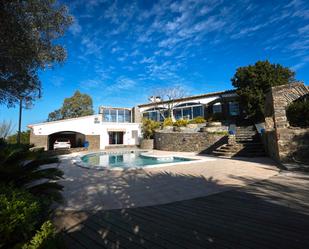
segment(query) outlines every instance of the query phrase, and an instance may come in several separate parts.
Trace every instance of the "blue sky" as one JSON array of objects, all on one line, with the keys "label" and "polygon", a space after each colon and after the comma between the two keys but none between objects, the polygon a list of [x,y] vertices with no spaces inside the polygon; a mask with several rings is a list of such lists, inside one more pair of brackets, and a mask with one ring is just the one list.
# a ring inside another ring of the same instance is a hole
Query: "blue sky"
[{"label": "blue sky", "polygon": [[[145,102],[152,91],[158,87],[180,85],[187,89],[187,94],[197,94],[233,88],[230,81],[237,67],[252,64],[258,60],[268,59],[273,63],[279,63],[296,71],[296,78],[308,84],[309,80],[309,0],[303,0],[223,0],[143,1],[74,0],[62,2],[68,5],[70,12],[74,17],[75,21],[66,34],[59,42],[67,48],[68,58],[64,64],[39,74],[43,85],[43,98],[37,101],[32,109],[24,111],[23,128],[28,124],[46,120],[48,113],[60,107],[65,97],[69,97],[77,89],[92,96],[96,113],[99,105],[106,105],[130,107]],[[0,120],[12,120],[17,127],[18,109],[0,106]]]}]

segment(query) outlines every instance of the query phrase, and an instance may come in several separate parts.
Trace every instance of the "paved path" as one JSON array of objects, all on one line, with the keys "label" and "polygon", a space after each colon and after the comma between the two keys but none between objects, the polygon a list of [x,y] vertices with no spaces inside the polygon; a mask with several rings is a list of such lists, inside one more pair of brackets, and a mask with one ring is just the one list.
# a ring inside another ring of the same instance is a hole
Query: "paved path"
[{"label": "paved path", "polygon": [[[202,157],[210,160],[205,162],[193,162],[189,164],[180,164],[172,166],[152,168],[140,170],[112,171],[100,171],[82,168],[71,163],[70,160],[64,160],[60,166],[64,173],[64,179],[60,182],[64,187],[64,204],[58,208],[64,210],[106,210],[154,205],[163,204],[200,197],[228,190],[234,187],[239,187],[244,186],[250,183],[263,180],[277,174],[278,170],[273,161],[267,158],[260,158],[248,160],[238,160]],[[162,154],[166,152],[154,152]],[[180,155],[186,155],[184,152]]]},{"label": "paved path", "polygon": [[[55,219],[55,223],[59,229],[64,228],[65,240],[69,249],[89,248],[93,249],[100,248],[185,248],[189,249],[200,248],[270,248],[287,249],[309,248],[309,174],[282,173],[266,180],[243,187],[200,198],[153,206],[105,211],[68,211],[58,212]],[[252,181],[243,177],[242,181]]]}]

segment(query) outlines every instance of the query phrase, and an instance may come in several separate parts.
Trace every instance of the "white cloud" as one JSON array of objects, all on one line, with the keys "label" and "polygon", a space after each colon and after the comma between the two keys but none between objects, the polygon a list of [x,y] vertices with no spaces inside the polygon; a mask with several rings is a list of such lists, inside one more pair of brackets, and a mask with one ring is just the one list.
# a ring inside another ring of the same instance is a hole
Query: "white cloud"
[{"label": "white cloud", "polygon": [[50,81],[55,87],[59,87],[63,85],[64,81],[64,78],[60,76],[54,76],[52,77],[51,77]]},{"label": "white cloud", "polygon": [[69,29],[70,31],[73,35],[77,35],[81,33],[82,29],[82,28],[79,23],[78,19],[75,17],[74,16],[73,23],[70,27]]},{"label": "white cloud", "polygon": [[299,34],[303,35],[307,35],[305,36],[309,35],[309,24],[304,26],[303,27],[298,29]]},{"label": "white cloud", "polygon": [[85,89],[90,89],[98,87],[100,85],[100,81],[96,79],[87,79],[89,80],[84,80],[81,82],[80,83],[80,87],[84,88]]},{"label": "white cloud", "polygon": [[105,90],[105,91],[109,92],[113,92],[119,90],[127,90],[131,89],[136,86],[136,82],[137,83],[135,80],[125,77],[118,77],[115,82],[115,83],[108,86]]}]

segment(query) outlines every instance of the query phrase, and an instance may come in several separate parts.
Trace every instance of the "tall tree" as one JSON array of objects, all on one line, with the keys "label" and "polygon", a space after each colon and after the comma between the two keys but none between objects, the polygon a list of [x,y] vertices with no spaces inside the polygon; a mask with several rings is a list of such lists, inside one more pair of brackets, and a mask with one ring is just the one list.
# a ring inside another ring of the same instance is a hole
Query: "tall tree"
[{"label": "tall tree", "polygon": [[240,102],[247,114],[254,122],[264,122],[264,111],[265,93],[270,87],[275,86],[287,84],[293,82],[295,79],[295,73],[288,68],[283,66],[279,64],[272,64],[267,60],[265,61],[259,61],[252,65],[247,66],[238,68],[234,76],[231,80],[233,85],[237,89],[237,93],[240,97]]},{"label": "tall tree", "polygon": [[93,108],[93,104],[92,99],[89,95],[80,93],[79,91],[75,91],[74,95],[72,97],[66,98],[65,99],[61,108],[52,112],[48,115],[48,120],[46,121],[53,121],[63,119],[79,117],[84,116],[91,115],[94,113]]},{"label": "tall tree", "polygon": [[3,120],[0,124],[0,140],[1,138],[6,140],[7,136],[11,134],[13,130],[13,126],[12,121],[7,121]]},{"label": "tall tree", "polygon": [[[184,88],[180,86],[177,86],[173,87],[159,88],[154,91],[154,95],[148,99],[152,102],[155,103],[157,109],[160,115],[163,119],[168,118],[173,118],[173,112],[175,104],[175,99],[177,99],[182,98],[186,96],[186,92]],[[167,116],[166,114],[167,111]]]},{"label": "tall tree", "polygon": [[38,70],[53,66],[56,63],[64,61],[66,57],[65,49],[60,44],[55,44],[55,40],[62,36],[67,28],[71,23],[72,19],[64,5],[60,5],[54,0],[12,0],[8,1],[0,1],[0,76],[0,104],[5,104],[12,106],[23,98],[27,98],[28,102],[40,96],[41,90],[41,83],[38,76]]}]

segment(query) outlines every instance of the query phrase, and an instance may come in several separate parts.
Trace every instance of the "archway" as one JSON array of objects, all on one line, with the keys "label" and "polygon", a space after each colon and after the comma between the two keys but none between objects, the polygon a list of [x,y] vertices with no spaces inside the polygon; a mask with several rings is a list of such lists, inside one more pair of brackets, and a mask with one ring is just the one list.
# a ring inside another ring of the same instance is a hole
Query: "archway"
[{"label": "archway", "polygon": [[85,140],[85,135],[81,133],[70,131],[61,131],[63,132],[59,132],[51,134],[48,137],[48,148],[49,150],[53,150],[53,146],[56,140],[59,139],[66,139],[70,140],[71,146],[71,148],[82,147],[83,147]]}]

